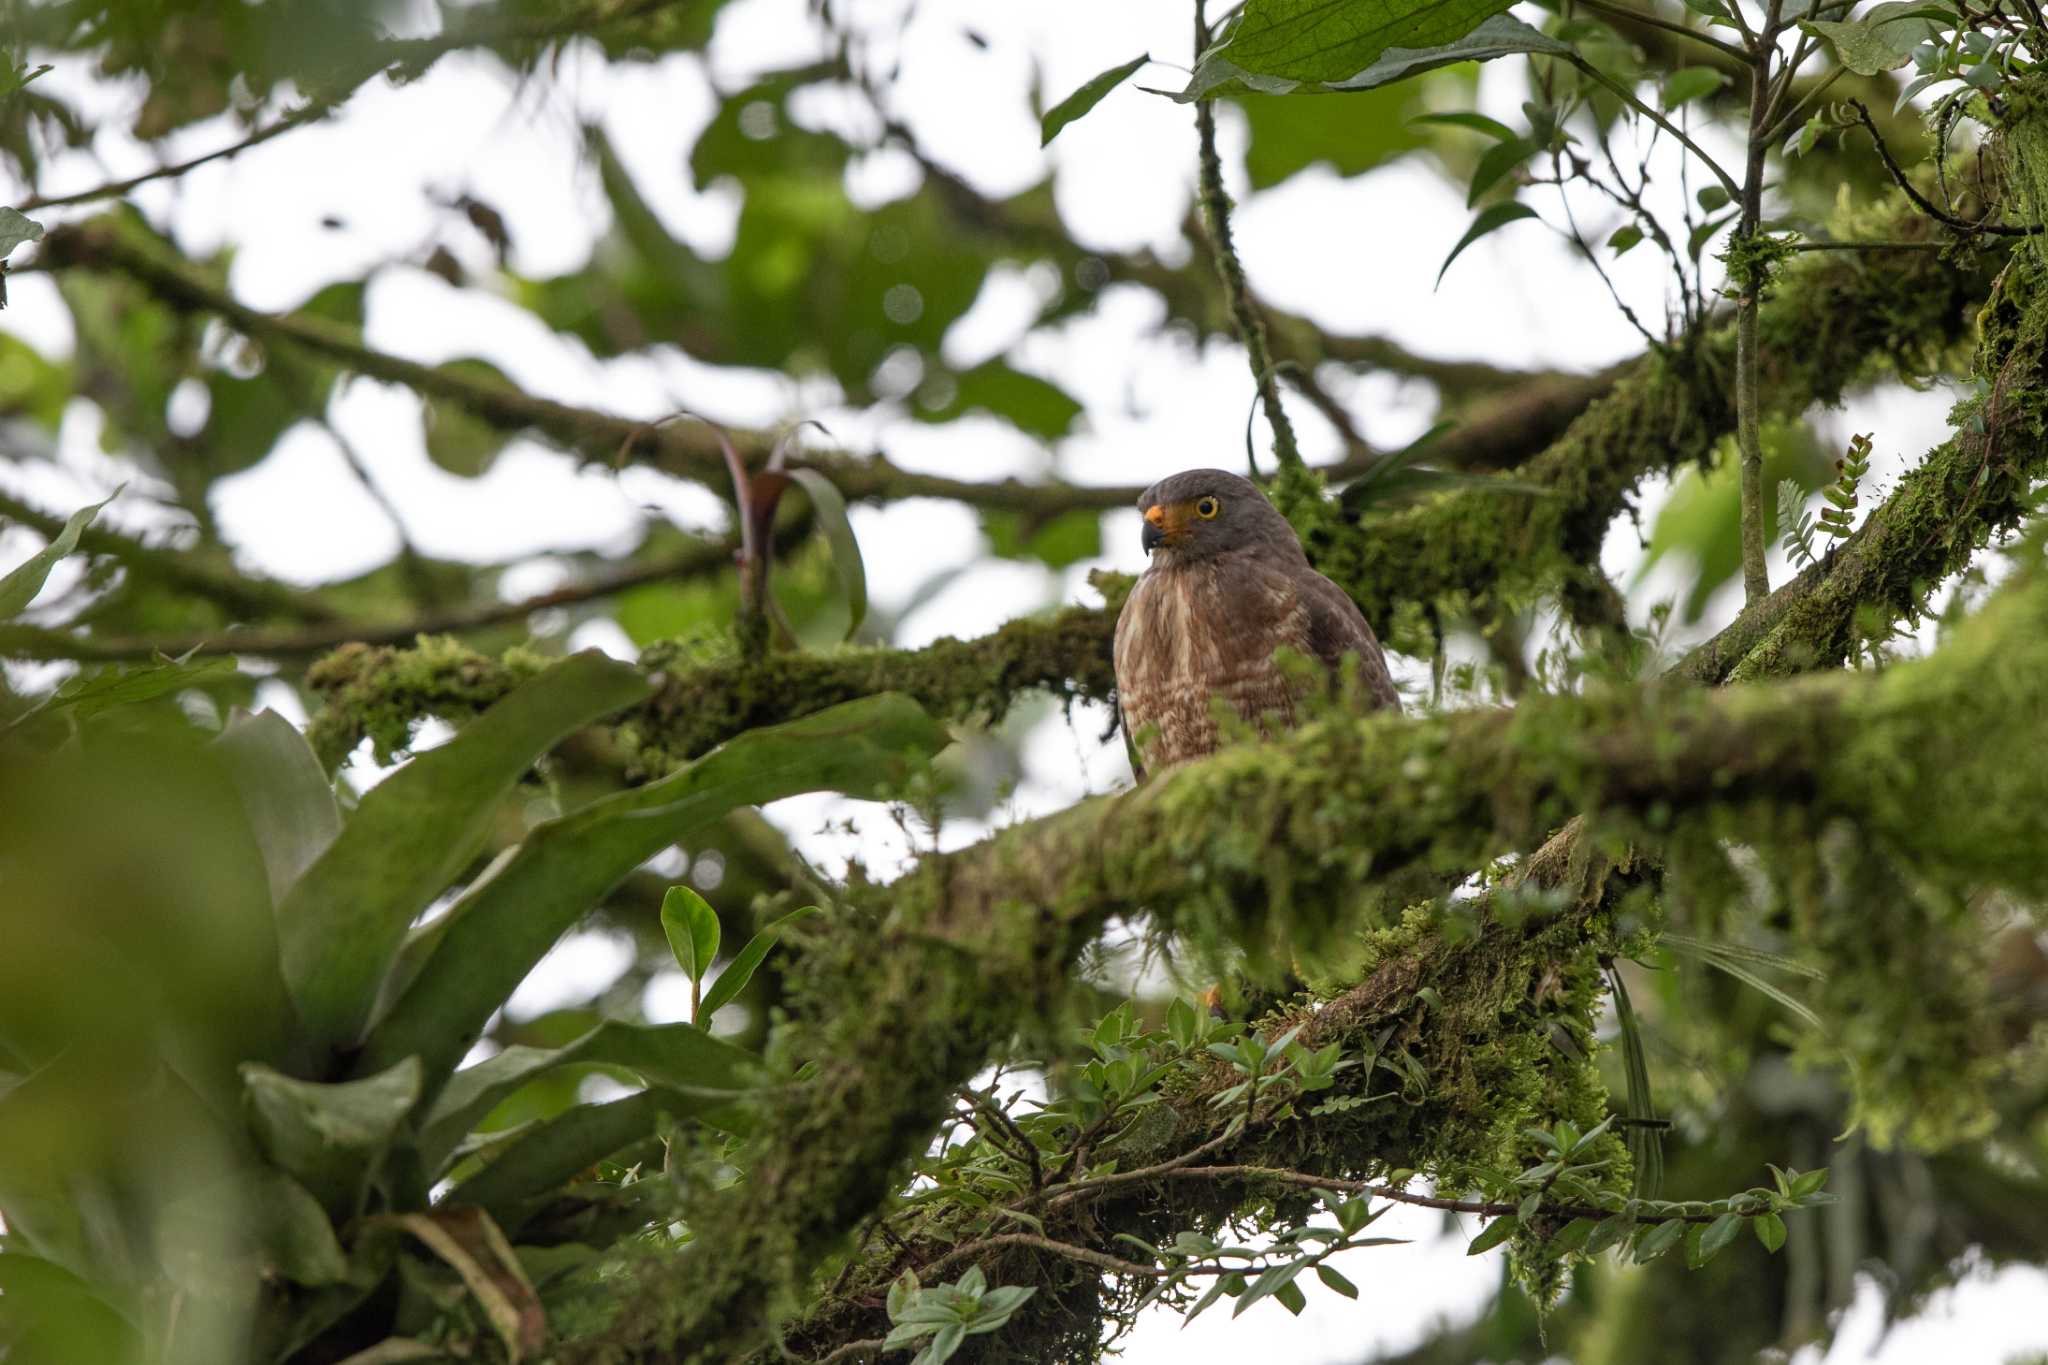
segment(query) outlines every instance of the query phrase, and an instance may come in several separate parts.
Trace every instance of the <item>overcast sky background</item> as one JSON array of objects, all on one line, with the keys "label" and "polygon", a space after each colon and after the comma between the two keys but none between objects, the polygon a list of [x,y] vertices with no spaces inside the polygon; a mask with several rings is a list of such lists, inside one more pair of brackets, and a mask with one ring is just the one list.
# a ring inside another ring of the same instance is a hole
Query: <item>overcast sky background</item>
[{"label": "overcast sky background", "polygon": [[[337,117],[135,195],[194,254],[233,245],[232,289],[253,306],[277,310],[440,237],[481,278],[493,261],[432,202],[466,191],[502,210],[514,233],[513,269],[535,278],[577,269],[611,218],[578,128],[600,122],[669,231],[708,255],[730,246],[740,202],[731,186],[692,190],[684,157],[715,109],[715,90],[824,54],[823,35],[800,0],[741,0],[724,11],[709,55],[608,68],[589,46],[571,46],[551,73],[523,82],[493,60],[451,56],[409,87],[367,86]],[[1057,476],[1081,483],[1139,483],[1193,465],[1239,466],[1251,382],[1238,351],[1153,336],[1161,309],[1139,290],[1111,289],[1091,315],[1025,337],[1040,283],[1003,269],[945,341],[948,359],[968,364],[999,355],[1058,382],[1086,406],[1084,429],[1051,451],[988,418],[930,427],[893,412],[841,410],[835,392],[773,374],[706,367],[668,347],[602,364],[516,306],[397,265],[378,271],[368,293],[369,344],[424,363],[482,355],[534,394],[654,418],[684,407],[747,426],[818,416],[852,448],[880,447],[902,465],[965,477]],[[1185,109],[1126,86],[1042,153],[1028,99],[1035,71],[1048,102],[1141,50],[1185,63],[1189,22],[1185,3],[928,3],[898,30],[901,0],[843,7],[902,57],[890,110],[917,130],[929,153],[991,195],[1018,192],[1054,170],[1059,207],[1080,241],[1106,250],[1145,247],[1176,255],[1194,178],[1193,119]],[[1254,197],[1239,183],[1238,238],[1251,280],[1264,297],[1340,332],[1382,332],[1423,353],[1529,367],[1591,369],[1637,353],[1641,343],[1559,236],[1529,222],[1483,240],[1432,290],[1437,265],[1470,219],[1461,192],[1416,160],[1348,182],[1315,169]],[[588,471],[534,441],[517,442],[482,479],[461,480],[428,461],[411,391],[353,378],[331,410],[428,555],[527,563],[505,584],[512,596],[548,589],[565,575],[550,551],[629,549],[650,514],[712,531],[726,525],[719,498],[644,470]],[[1403,1209],[1382,1224],[1419,1245],[1350,1254],[1343,1267],[1364,1293],[1355,1305],[1313,1285],[1300,1320],[1265,1304],[1233,1322],[1218,1308],[1184,1333],[1173,1315],[1150,1314],[1126,1347],[1129,1361],[1345,1362],[1420,1340],[1436,1317],[1469,1318],[1499,1280],[1501,1255],[1463,1256],[1472,1225],[1446,1235],[1438,1215]],[[1106,515],[1103,559],[1060,572],[990,557],[971,511],[925,500],[854,511],[875,603],[894,608],[942,564],[969,568],[901,623],[898,644],[977,634],[1048,603],[1091,599],[1088,568],[1142,569],[1134,511]],[[249,567],[305,584],[356,574],[391,558],[398,538],[323,433],[301,426],[254,468],[217,484],[216,515]],[[1879,1304],[1867,1285],[1827,1361],[2000,1361],[2023,1348],[2048,1349],[2048,1274],[1975,1276],[1878,1346]],[[1129,780],[1120,744],[1102,745],[1099,709],[1039,720],[1025,742],[1026,774],[1003,819],[1039,814]],[[99,452],[93,409],[79,401],[65,420],[61,472],[32,477],[0,464],[0,483],[60,512],[96,499],[135,471]],[[1890,389],[1827,421],[1831,439],[1875,429],[1880,478],[1940,438],[1950,395]],[[58,194],[226,145],[240,134],[218,119],[147,150],[113,136],[59,163],[42,190]],[[769,813],[829,868],[853,852],[886,869],[907,852],[893,822],[866,812],[856,839],[818,833],[852,804],[820,798],[779,803]],[[624,970],[628,950],[599,934],[567,940],[514,1002],[520,1013],[547,1009]],[[1427,388],[1369,376],[1346,391],[1368,440],[1395,447],[1421,433],[1433,415]],[[46,276],[15,277],[0,326],[57,353],[71,346],[68,317]],[[849,190],[871,206],[913,190],[920,172],[904,153],[864,156],[849,173]],[[1620,261],[1616,281],[1647,318],[1660,314],[1665,266],[1646,249]],[[45,85],[99,108],[128,108],[141,93],[60,64]],[[1482,75],[1479,108],[1511,120],[1526,95],[1520,66],[1502,62]],[[799,117],[859,134],[871,121],[853,101],[820,96]],[[1630,592],[1637,618],[1687,583],[1679,566],[1660,566]],[[1608,539],[1606,566],[1629,584],[1642,552],[1626,521]],[[103,514],[120,527],[162,528],[164,514],[132,496]],[[672,972],[649,987],[649,1016],[679,1018],[681,978]],[[1310,459],[1335,456],[1335,433],[1295,403]],[[616,626],[591,624],[569,642],[632,655]],[[1242,154],[1243,123],[1225,107],[1220,135],[1227,168]],[[0,565],[37,544],[26,531],[0,532]],[[1614,225],[1593,202],[1575,203],[1593,241]],[[980,837],[987,826],[961,820],[941,832],[948,847]],[[1738,602],[1722,593],[1699,633],[1726,623]],[[1153,65],[1139,83],[1172,87],[1180,73]],[[264,699],[302,720],[288,691],[271,686]],[[431,32],[431,8],[414,3],[410,32]],[[1665,492],[1660,480],[1646,490],[1644,526]]]}]

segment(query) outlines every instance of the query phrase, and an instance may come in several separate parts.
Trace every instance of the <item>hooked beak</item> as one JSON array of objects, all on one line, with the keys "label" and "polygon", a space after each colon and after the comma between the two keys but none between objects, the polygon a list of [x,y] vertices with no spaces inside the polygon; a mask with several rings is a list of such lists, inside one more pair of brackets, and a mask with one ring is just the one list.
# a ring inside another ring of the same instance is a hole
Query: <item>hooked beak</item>
[{"label": "hooked beak", "polygon": [[1164,505],[1154,504],[1143,511],[1144,523],[1141,532],[1141,546],[1148,555],[1162,545],[1171,545],[1179,540],[1187,522],[1184,508],[1170,509]]}]

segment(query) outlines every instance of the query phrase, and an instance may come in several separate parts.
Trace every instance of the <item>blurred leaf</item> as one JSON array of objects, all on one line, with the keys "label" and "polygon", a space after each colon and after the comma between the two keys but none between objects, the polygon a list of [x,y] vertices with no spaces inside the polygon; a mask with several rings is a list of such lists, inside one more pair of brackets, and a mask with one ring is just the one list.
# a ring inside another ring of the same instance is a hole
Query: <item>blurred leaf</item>
[{"label": "blurred leaf", "polygon": [[817,906],[804,906],[781,916],[756,933],[720,973],[702,999],[696,1023],[705,1028],[716,1011],[742,991],[775,944],[782,926],[799,917],[817,912]]},{"label": "blurred leaf", "polygon": [[1858,75],[1873,76],[1908,65],[1915,49],[1922,43],[1938,36],[1935,25],[1928,16],[1939,15],[1945,23],[1955,23],[1955,16],[1918,0],[1896,0],[1875,6],[1859,19],[1834,21],[1806,20],[1799,25],[1810,33],[1828,40],[1845,67]]},{"label": "blurred leaf", "polygon": [[751,183],[769,175],[837,179],[851,158],[852,150],[841,138],[802,127],[789,117],[788,102],[792,93],[834,78],[829,63],[767,74],[745,88],[723,96],[717,112],[691,148],[689,162],[693,188],[701,191],[723,175]]},{"label": "blurred leaf", "polygon": [[1514,1216],[1510,1215],[1497,1218],[1492,1222],[1468,1244],[1466,1255],[1477,1255],[1494,1248],[1507,1241],[1519,1225],[1519,1220]]},{"label": "blurred leaf", "polygon": [[1412,118],[1410,122],[1419,126],[1436,125],[1458,127],[1483,133],[1497,141],[1512,140],[1516,135],[1513,130],[1498,121],[1472,111],[1451,111],[1425,114]]},{"label": "blurred leaf", "polygon": [[810,498],[817,523],[824,532],[832,554],[832,561],[848,613],[848,621],[843,638],[851,639],[867,615],[868,601],[864,564],[858,542],[852,529],[845,500],[826,476],[812,469],[797,467],[786,471],[789,478],[801,487]]},{"label": "blurred leaf", "polygon": [[359,1192],[420,1096],[422,1071],[418,1059],[408,1058],[385,1071],[354,1082],[318,1083],[287,1076],[257,1062],[241,1066],[252,1131],[268,1159],[299,1181],[332,1213],[353,1212]]},{"label": "blurred leaf", "polygon": [[27,608],[41,590],[49,573],[56,563],[74,551],[84,530],[98,512],[120,493],[118,488],[108,498],[72,513],[58,535],[43,548],[0,578],[0,621],[8,620]]},{"label": "blurred leaf", "polygon": [[7,1308],[0,1316],[0,1348],[9,1359],[49,1365],[75,1361],[120,1365],[140,1359],[141,1343],[132,1325],[88,1283],[53,1262],[17,1251],[0,1250],[0,1296]]},{"label": "blurred leaf", "polygon": [[997,359],[968,370],[936,377],[931,386],[946,394],[943,401],[933,405],[921,401],[912,408],[915,416],[923,422],[948,422],[969,411],[985,411],[1006,420],[1022,432],[1049,441],[1068,435],[1082,411],[1081,404],[1054,383],[1011,367]]},{"label": "blurred leaf", "polygon": [[[1737,462],[1732,458],[1730,441],[1704,473],[1697,465],[1679,473],[1652,528],[1647,551],[1636,570],[1635,581],[1640,584],[1657,563],[1674,554],[1688,557],[1699,567],[1679,615],[1686,624],[1700,619],[1712,594],[1740,572],[1740,500]],[[1810,429],[1800,422],[1767,421],[1762,429],[1766,487],[1788,477],[1808,491],[1832,477],[1832,457],[1820,448]],[[1766,507],[1766,542],[1777,537],[1777,511],[1775,503]]]},{"label": "blurred leaf", "polygon": [[1478,159],[1468,187],[1467,207],[1475,206],[1481,197],[1533,154],[1536,148],[1523,138],[1512,138],[1500,142],[1485,151]]},{"label": "blurred leaf", "polygon": [[1482,20],[1508,9],[1510,0],[1248,0],[1220,51],[1244,71],[1304,81],[1340,82],[1369,67],[1391,49],[1429,48],[1452,42],[1471,32]]},{"label": "blurred leaf", "polygon": [[946,743],[946,733],[913,702],[898,694],[881,694],[780,725],[747,732],[660,781],[594,802],[583,809],[535,827],[517,849],[472,885],[446,917],[449,927],[419,975],[365,1044],[365,1066],[419,1053],[426,1062],[430,1092],[459,1061],[491,1015],[565,930],[634,868],[682,836],[739,807],[825,789],[870,797],[887,790],[909,770],[906,760],[923,761]]},{"label": "blurred leaf", "polygon": [[[487,473],[511,437],[511,433],[476,416],[461,404],[430,398],[421,402],[426,451],[437,466],[460,477],[475,478]],[[514,387],[500,368],[482,359],[464,358],[436,367],[442,372],[463,380],[479,382],[498,388]]]},{"label": "blurred leaf", "polygon": [[1660,106],[1667,111],[1714,93],[1730,82],[1728,76],[1717,68],[1702,66],[1680,68],[1668,76],[1660,87]]},{"label": "blurred leaf", "polygon": [[0,261],[4,261],[16,247],[39,239],[43,236],[44,228],[42,224],[25,216],[15,209],[8,207],[0,207]]},{"label": "blurred leaf", "polygon": [[609,1020],[563,1048],[549,1049],[515,1045],[455,1074],[421,1123],[419,1144],[423,1166],[436,1173],[466,1135],[502,1101],[544,1073],[563,1068],[599,1065],[625,1068],[644,1082],[708,1104],[729,1100],[757,1085],[763,1068],[755,1056],[690,1024],[640,1025]]},{"label": "blurred leaf", "polygon": [[267,709],[255,715],[234,715],[212,745],[237,791],[268,873],[274,903],[282,903],[293,882],[336,840],[342,825],[339,808],[321,765],[302,734],[279,714]]},{"label": "blurred leaf", "polygon": [[501,700],[444,746],[416,757],[366,794],[336,840],[294,886],[278,913],[284,968],[306,1029],[322,1046],[344,1045],[359,1036],[381,983],[411,922],[475,855],[505,795],[539,758],[574,730],[649,695],[650,685],[635,669],[588,650],[557,663]]},{"label": "blurred leaf", "polygon": [[693,983],[701,982],[715,959],[719,945],[721,929],[717,914],[701,895],[688,886],[671,886],[665,893],[660,914],[661,924],[676,961]]},{"label": "blurred leaf", "polygon": [[1098,74],[1044,113],[1041,119],[1041,147],[1048,145],[1066,126],[1084,116],[1115,88],[1150,60],[1148,53]]},{"label": "blurred leaf", "polygon": [[1001,510],[984,511],[980,520],[992,552],[1004,558],[1037,560],[1056,570],[1102,554],[1101,515],[1092,509],[1076,509],[1031,526],[1027,534],[1023,515]]},{"label": "blurred leaf", "polygon": [[1437,277],[1438,285],[1452,263],[1472,243],[1512,222],[1537,217],[1536,211],[1521,203],[1510,201],[1490,205],[1480,211],[1470,226],[1446,258]]}]

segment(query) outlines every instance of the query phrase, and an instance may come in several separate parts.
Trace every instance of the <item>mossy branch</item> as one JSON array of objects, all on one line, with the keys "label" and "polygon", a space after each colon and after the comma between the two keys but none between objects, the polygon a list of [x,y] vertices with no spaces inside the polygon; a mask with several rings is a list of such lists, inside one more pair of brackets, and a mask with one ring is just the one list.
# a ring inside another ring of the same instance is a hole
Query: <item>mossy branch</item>
[{"label": "mossy branch", "polygon": [[[2037,572],[2002,592],[1932,657],[1875,674],[1841,673],[1714,692],[1652,684],[1604,695],[1533,698],[1516,708],[1419,719],[1326,717],[1268,745],[1237,747],[1161,775],[1139,790],[1016,827],[962,853],[930,858],[884,893],[888,913],[825,967],[834,979],[815,998],[866,1001],[861,1012],[820,1023],[818,1086],[777,1106],[746,1188],[710,1195],[690,1216],[698,1238],[662,1277],[662,1333],[678,1360],[723,1360],[757,1346],[827,1251],[882,1198],[902,1160],[920,1148],[951,1092],[1020,1021],[1056,995],[1071,957],[1110,916],[1146,914],[1164,930],[1303,956],[1387,920],[1362,889],[1410,872],[1466,869],[1505,849],[1530,846],[1570,812],[1583,810],[1595,835],[1680,839],[1689,833],[1769,842],[1791,808],[1808,824],[1851,827],[1913,874],[1944,885],[1997,885],[2024,896],[2048,891],[2048,852],[2032,831],[2048,792],[2040,772],[2007,758],[2048,742],[2038,677],[2048,668],[2048,577]],[[1905,781],[1899,755],[1945,755]],[[1552,963],[1561,970],[1586,946],[1582,935]]]}]

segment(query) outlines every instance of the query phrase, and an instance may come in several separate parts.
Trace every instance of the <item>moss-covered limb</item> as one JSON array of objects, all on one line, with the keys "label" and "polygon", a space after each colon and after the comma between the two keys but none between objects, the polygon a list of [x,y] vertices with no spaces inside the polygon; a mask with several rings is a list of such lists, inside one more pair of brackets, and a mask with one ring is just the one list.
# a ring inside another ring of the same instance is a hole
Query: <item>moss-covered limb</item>
[{"label": "moss-covered limb", "polygon": [[1963,569],[1992,536],[2015,526],[2031,509],[2031,487],[2048,469],[2048,278],[2030,256],[2016,256],[1980,318],[1984,331],[1977,364],[1985,394],[1960,407],[1957,433],[1930,453],[1840,547],[1684,661],[1683,672],[1701,681],[1750,680],[1840,664],[1866,645],[1888,639],[1899,621],[1917,618],[1934,588]]},{"label": "moss-covered limb", "polygon": [[[1645,474],[1707,457],[1735,422],[1724,379],[1732,360],[1733,334],[1725,325],[1671,359],[1642,365],[1586,410],[1549,449],[1517,470],[1516,482],[1541,485],[1545,496],[1468,489],[1398,513],[1348,523],[1328,504],[1297,504],[1289,509],[1316,565],[1350,591],[1369,619],[1387,628],[1400,604],[1456,594],[1512,600],[1552,588],[1569,567],[1594,562],[1608,525]],[[1798,413],[1815,402],[1832,403],[1880,362],[1918,371],[1968,334],[1972,302],[1985,296],[1991,278],[1985,264],[1967,253],[1953,260],[1933,252],[1897,252],[1873,261],[1849,259],[1850,253],[1818,253],[1786,271],[1759,316],[1765,408],[1772,413]],[[1886,233],[1924,239],[1928,226],[1902,209],[1884,221]]]},{"label": "moss-covered limb", "polygon": [[[81,535],[79,545],[86,554],[105,555],[157,582],[207,600],[243,617],[284,619],[313,623],[337,620],[343,613],[313,593],[236,569],[224,560],[200,551],[184,551],[146,544],[141,539],[100,526],[89,526]],[[0,524],[11,522],[26,526],[51,539],[60,533],[67,517],[48,512],[0,491]]]},{"label": "moss-covered limb", "polygon": [[[641,662],[656,675],[657,693],[649,702],[617,717],[621,742],[638,770],[661,773],[753,727],[807,715],[830,705],[883,691],[903,692],[943,719],[999,719],[1019,695],[1039,690],[1069,697],[1107,697],[1114,685],[1109,646],[1115,610],[1072,607],[1045,616],[1015,619],[986,636],[965,642],[948,637],[918,649],[848,648],[823,653],[775,653],[748,662],[723,649],[696,661],[681,647],[650,649]],[[446,638],[421,640],[412,649],[350,644],[312,666],[306,681],[325,699],[308,732],[317,752],[332,763],[368,737],[386,754],[402,748],[414,724],[430,715],[459,723],[470,718],[529,676],[543,660],[517,651],[497,660]]]},{"label": "moss-covered limb", "polygon": [[[1608,1107],[1590,1059],[1600,992],[1599,955],[1613,943],[1616,912],[1636,882],[1635,870],[1593,855],[1573,825],[1523,864],[1511,887],[1472,905],[1468,931],[1453,933],[1422,912],[1377,935],[1361,983],[1326,1000],[1289,1006],[1259,1023],[1267,1037],[1298,1028],[1306,1047],[1342,1046],[1349,1054],[1406,1055],[1428,1079],[1428,1089],[1393,1097],[1389,1071],[1352,1068],[1335,1090],[1261,1120],[1234,1136],[1227,1130],[1240,1108],[1219,1109],[1209,1100],[1235,1077],[1219,1062],[1200,1081],[1178,1084],[1129,1135],[1094,1155],[1119,1164],[1117,1173],[1016,1202],[1060,1240],[1128,1258],[1135,1252],[1119,1233],[1164,1245],[1184,1231],[1216,1234],[1232,1216],[1305,1204],[1300,1178],[1378,1179],[1397,1166],[1426,1171],[1443,1191],[1492,1185],[1525,1162],[1525,1129],[1567,1119],[1589,1129]],[[918,1269],[927,1283],[959,1274],[960,1210],[939,1204],[891,1215],[892,1239],[871,1239],[786,1333],[786,1342],[810,1360],[888,1329],[883,1303],[887,1286],[905,1267]],[[1106,1290],[1100,1275],[1041,1255],[1006,1253],[976,1258],[991,1283],[1036,1285],[1040,1294],[994,1347],[1035,1360],[1094,1361],[1106,1317],[1145,1287],[1128,1283]],[[1546,912],[1517,917],[1509,909],[1533,894],[1547,894]]]}]

